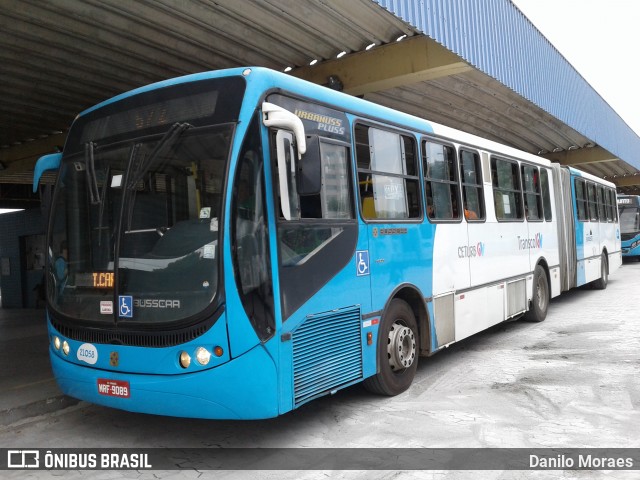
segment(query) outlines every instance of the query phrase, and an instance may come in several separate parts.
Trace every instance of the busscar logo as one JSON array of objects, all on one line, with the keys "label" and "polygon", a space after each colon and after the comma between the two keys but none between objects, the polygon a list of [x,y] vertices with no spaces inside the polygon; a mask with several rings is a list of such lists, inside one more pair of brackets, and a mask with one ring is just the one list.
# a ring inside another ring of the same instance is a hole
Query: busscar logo
[{"label": "busscar logo", "polygon": [[7,466],[11,469],[20,469],[39,468],[40,464],[39,458],[40,454],[38,450],[8,450]]},{"label": "busscar logo", "polygon": [[143,308],[181,308],[180,300],[174,299],[134,299],[134,307]]}]

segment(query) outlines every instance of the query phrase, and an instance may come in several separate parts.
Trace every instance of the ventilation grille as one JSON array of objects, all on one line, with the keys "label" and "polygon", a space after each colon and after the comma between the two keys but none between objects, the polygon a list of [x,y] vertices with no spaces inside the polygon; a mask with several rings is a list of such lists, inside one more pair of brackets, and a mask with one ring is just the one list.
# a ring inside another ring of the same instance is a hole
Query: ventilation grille
[{"label": "ventilation grille", "polygon": [[62,336],[82,342],[101,344],[112,344],[143,347],[160,348],[173,346],[188,342],[201,336],[211,328],[220,315],[218,313],[206,321],[186,328],[168,331],[162,331],[158,326],[159,331],[135,331],[112,328],[106,328],[100,329],[81,326],[67,326],[51,317],[51,324]]},{"label": "ventilation grille", "polygon": [[360,312],[359,308],[350,308],[307,317],[303,323],[292,334],[293,355],[294,401],[297,406],[317,396],[354,381],[362,378],[362,358]]},{"label": "ventilation grille", "polygon": [[507,314],[507,319],[515,315],[526,311],[526,284],[524,279],[507,284],[507,292],[508,300],[507,305],[508,309]]}]

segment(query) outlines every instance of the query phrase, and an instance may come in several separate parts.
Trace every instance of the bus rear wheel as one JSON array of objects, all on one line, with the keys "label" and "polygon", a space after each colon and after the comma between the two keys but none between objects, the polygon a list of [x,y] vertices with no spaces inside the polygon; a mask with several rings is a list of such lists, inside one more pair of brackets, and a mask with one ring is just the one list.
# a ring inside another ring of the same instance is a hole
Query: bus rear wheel
[{"label": "bus rear wheel", "polygon": [[400,299],[392,300],[382,318],[382,322],[378,331],[377,354],[378,373],[364,381],[365,388],[374,393],[383,395],[394,396],[408,389],[412,382],[417,369],[419,350],[419,338],[417,325],[414,313],[408,303]]},{"label": "bus rear wheel", "polygon": [[602,290],[606,289],[608,282],[608,264],[607,257],[603,251],[601,258],[601,277],[594,281],[592,285],[594,289]]},{"label": "bus rear wheel", "polygon": [[525,314],[525,318],[527,321],[538,322],[544,321],[546,317],[550,298],[547,276],[543,267],[537,264],[534,271],[533,284],[533,294],[529,311]]}]

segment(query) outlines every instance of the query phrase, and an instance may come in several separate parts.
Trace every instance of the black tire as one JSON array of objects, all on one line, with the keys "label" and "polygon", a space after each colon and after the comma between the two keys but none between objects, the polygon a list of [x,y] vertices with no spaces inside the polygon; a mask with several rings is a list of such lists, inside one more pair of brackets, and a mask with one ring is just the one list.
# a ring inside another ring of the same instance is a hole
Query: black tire
[{"label": "black tire", "polygon": [[543,267],[539,265],[537,265],[534,271],[533,284],[533,293],[530,308],[525,315],[525,320],[533,322],[541,322],[545,320],[547,313],[550,298],[548,281],[546,273]]},{"label": "black tire", "polygon": [[393,299],[389,305],[383,316],[378,335],[377,350],[377,360],[378,374],[364,380],[364,385],[367,390],[380,395],[394,396],[408,389],[412,382],[417,368],[420,342],[415,316],[410,306],[404,301],[400,299]]},{"label": "black tire", "polygon": [[601,277],[592,283],[593,288],[599,290],[603,290],[607,288],[608,282],[608,261],[607,257],[603,251],[601,258]]}]

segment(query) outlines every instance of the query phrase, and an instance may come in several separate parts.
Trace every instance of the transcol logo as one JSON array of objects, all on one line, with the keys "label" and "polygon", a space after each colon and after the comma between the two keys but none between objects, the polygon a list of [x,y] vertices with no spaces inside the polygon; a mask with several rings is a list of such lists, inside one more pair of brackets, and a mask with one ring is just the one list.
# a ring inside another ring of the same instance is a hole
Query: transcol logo
[{"label": "transcol logo", "polygon": [[533,238],[524,238],[524,239],[519,236],[517,237],[519,248],[519,250],[542,249],[543,245],[543,236],[541,233],[537,233]]}]

